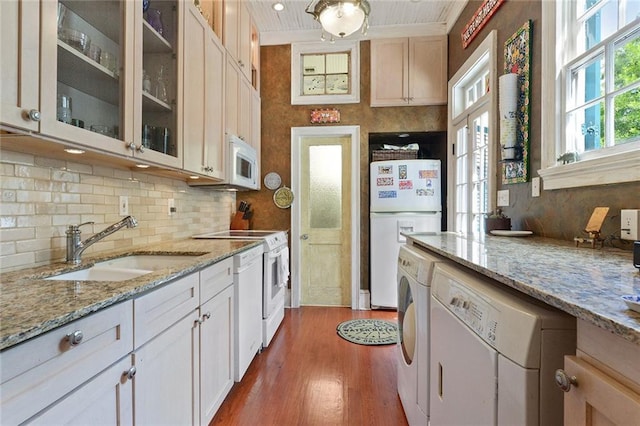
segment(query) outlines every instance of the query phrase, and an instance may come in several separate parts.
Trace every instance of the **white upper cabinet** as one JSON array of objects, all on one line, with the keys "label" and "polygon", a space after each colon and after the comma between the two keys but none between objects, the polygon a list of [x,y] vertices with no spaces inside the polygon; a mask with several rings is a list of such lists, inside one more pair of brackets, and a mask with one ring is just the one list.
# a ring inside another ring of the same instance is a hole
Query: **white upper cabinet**
[{"label": "white upper cabinet", "polygon": [[225,94],[224,89],[225,51],[218,39],[196,8],[191,3],[185,6],[184,34],[185,38],[183,61],[189,66],[185,68],[183,110],[184,169],[196,173],[219,179],[225,179],[225,155],[223,111]]},{"label": "white upper cabinet", "polygon": [[236,0],[225,1],[224,28],[224,35],[223,39],[224,45],[228,52],[235,61],[244,76],[251,82],[252,76],[252,26],[250,14],[244,2]]},{"label": "white upper cabinet", "polygon": [[371,40],[371,106],[389,106],[430,105],[445,104],[447,100],[447,36],[426,36],[424,37],[402,38]]},{"label": "white upper cabinet", "polygon": [[40,11],[40,2],[25,0],[5,0],[0,3],[0,49],[3,58],[0,62],[0,120],[3,124],[31,131],[38,131],[40,114],[39,108],[39,40],[40,34],[38,25],[32,23],[38,22]]}]

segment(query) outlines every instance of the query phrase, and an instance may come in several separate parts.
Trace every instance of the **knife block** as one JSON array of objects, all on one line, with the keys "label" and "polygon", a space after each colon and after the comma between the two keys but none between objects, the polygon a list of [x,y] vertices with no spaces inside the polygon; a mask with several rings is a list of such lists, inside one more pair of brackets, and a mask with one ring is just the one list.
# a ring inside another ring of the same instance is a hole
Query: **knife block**
[{"label": "knife block", "polygon": [[233,230],[248,230],[249,228],[249,220],[243,219],[244,212],[236,212],[230,223],[230,229]]}]

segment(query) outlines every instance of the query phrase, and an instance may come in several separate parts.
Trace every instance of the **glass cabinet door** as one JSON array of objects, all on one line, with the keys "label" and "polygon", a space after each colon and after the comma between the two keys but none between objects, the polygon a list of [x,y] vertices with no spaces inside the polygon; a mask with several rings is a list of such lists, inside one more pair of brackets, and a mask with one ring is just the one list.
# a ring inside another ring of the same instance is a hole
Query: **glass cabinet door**
[{"label": "glass cabinet door", "polygon": [[144,0],[135,4],[137,17],[136,22],[137,40],[143,40],[135,44],[143,46],[141,51],[137,51],[135,86],[138,99],[136,117],[141,119],[134,124],[136,154],[139,158],[168,165],[180,167],[181,147],[177,123],[178,75],[177,56],[178,34],[178,15],[182,6],[175,0]]},{"label": "glass cabinet door", "polygon": [[130,149],[125,141],[131,141],[124,132],[128,89],[124,83],[131,71],[126,59],[132,39],[127,39],[127,18],[132,19],[129,2],[116,0],[79,1],[73,0],[62,0],[58,2],[42,2],[42,66],[41,71],[42,133],[82,145],[86,145],[106,150],[127,153]]}]

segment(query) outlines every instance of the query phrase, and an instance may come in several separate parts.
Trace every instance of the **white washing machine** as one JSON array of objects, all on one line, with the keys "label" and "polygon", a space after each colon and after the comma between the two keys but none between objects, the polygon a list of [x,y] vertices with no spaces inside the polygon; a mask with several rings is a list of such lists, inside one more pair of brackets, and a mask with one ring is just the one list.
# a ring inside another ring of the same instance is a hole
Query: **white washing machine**
[{"label": "white washing machine", "polygon": [[563,425],[563,394],[554,383],[554,371],[563,366],[563,355],[575,353],[575,318],[519,294],[452,265],[437,264],[434,271],[432,286],[431,325],[431,344],[430,421],[432,426],[453,425]]},{"label": "white washing machine", "polygon": [[409,425],[427,425],[429,410],[429,325],[428,316],[430,300],[430,283],[435,263],[443,260],[406,244],[399,248],[397,281],[398,285],[398,328],[397,363],[398,391]]}]

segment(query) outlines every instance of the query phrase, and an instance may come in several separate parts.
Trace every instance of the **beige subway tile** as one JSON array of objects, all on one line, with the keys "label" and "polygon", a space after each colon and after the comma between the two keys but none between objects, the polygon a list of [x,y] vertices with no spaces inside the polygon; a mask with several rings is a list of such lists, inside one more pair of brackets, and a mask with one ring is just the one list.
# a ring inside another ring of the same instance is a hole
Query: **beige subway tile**
[{"label": "beige subway tile", "polygon": [[35,160],[33,155],[24,153],[20,153],[12,151],[4,150],[0,150],[0,162],[6,163],[10,163],[26,165],[34,165]]},{"label": "beige subway tile", "polygon": [[49,250],[51,247],[51,243],[49,239],[33,239],[29,240],[22,240],[15,243],[16,244],[17,252],[20,253],[32,252],[44,250]]},{"label": "beige subway tile", "polygon": [[46,264],[56,262],[64,262],[66,255],[66,250],[63,248],[53,248],[55,249],[42,250],[35,253],[35,260],[36,264]]},{"label": "beige subway tile", "polygon": [[19,177],[3,177],[0,181],[0,187],[3,189],[17,189],[30,190],[34,189],[34,179],[23,179]]},{"label": "beige subway tile", "polygon": [[64,215],[52,215],[52,226],[64,226],[74,224],[78,224],[82,223],[80,215],[74,214],[68,214]]},{"label": "beige subway tile", "polygon": [[93,172],[93,168],[91,165],[73,162],[68,162],[66,163],[66,167],[68,171],[82,174],[90,174]]},{"label": "beige subway tile", "polygon": [[0,229],[0,241],[15,241],[22,240],[31,239],[35,238],[35,228],[30,227],[28,228],[6,228]]},{"label": "beige subway tile", "polygon": [[49,192],[27,191],[17,191],[17,201],[21,203],[38,202],[52,202],[52,194]]},{"label": "beige subway tile", "polygon": [[34,181],[34,190],[39,191],[61,192],[66,191],[66,183],[62,182],[47,180],[38,179]]},{"label": "beige subway tile", "polygon": [[97,195],[109,195],[111,196],[115,194],[114,189],[113,187],[95,185],[93,187],[93,193]]},{"label": "beige subway tile", "polygon": [[37,156],[33,164],[39,167],[46,168],[63,169],[67,166],[64,160],[49,158]]},{"label": "beige subway tile", "polygon": [[93,175],[96,176],[110,177],[114,177],[115,173],[115,169],[110,167],[100,166],[94,166],[93,169]]},{"label": "beige subway tile", "polygon": [[35,214],[42,215],[65,214],[67,211],[67,204],[59,204],[56,202],[52,203],[36,203],[35,208]]},{"label": "beige subway tile", "polygon": [[3,241],[1,242],[0,243],[0,256],[6,256],[15,254],[17,252],[16,247],[16,245],[14,241]]},{"label": "beige subway tile", "polygon": [[93,205],[100,204],[105,204],[105,196],[101,195],[81,194],[81,203],[88,204],[95,204]]},{"label": "beige subway tile", "polygon": [[71,192],[80,194],[82,193],[89,194],[93,193],[94,184],[76,183],[67,183],[65,186],[67,192]]},{"label": "beige subway tile", "polygon": [[72,214],[92,214],[96,213],[94,210],[94,206],[90,204],[73,204],[75,205],[69,207],[72,209]]},{"label": "beige subway tile", "polygon": [[73,204],[77,204],[81,203],[82,198],[81,194],[73,193],[63,193],[57,192],[59,193],[54,193],[52,198],[54,203]]},{"label": "beige subway tile", "polygon": [[5,177],[11,177],[15,176],[15,169],[14,164],[8,163],[0,163],[0,176]]},{"label": "beige subway tile", "polygon": [[42,168],[24,165],[16,165],[15,169],[15,173],[16,177],[30,178],[37,179],[42,179],[46,180],[51,178],[51,169],[46,168]]},{"label": "beige subway tile", "polygon": [[97,185],[104,185],[104,181],[105,181],[104,177],[100,176],[90,175],[80,175],[80,183],[84,184]]},{"label": "beige subway tile", "polygon": [[80,181],[80,175],[77,173],[71,172],[64,170],[56,170],[54,169],[51,174],[51,178],[53,181],[72,182],[76,183]]},{"label": "beige subway tile", "polygon": [[28,203],[0,203],[0,215],[4,216],[17,215],[30,215],[35,214],[35,208],[34,204]]},{"label": "beige subway tile", "polygon": [[3,190],[1,196],[2,202],[15,202],[17,198],[16,197],[16,191],[14,190]]},{"label": "beige subway tile", "polygon": [[17,221],[17,226],[22,227],[40,227],[51,226],[51,216],[47,215],[30,215],[28,216],[18,216]]},{"label": "beige subway tile", "polygon": [[133,174],[130,170],[119,169],[115,169],[112,176],[118,180],[127,180],[131,179]]},{"label": "beige subway tile", "polygon": [[82,223],[89,222],[93,222],[96,224],[106,224],[104,215],[96,214],[86,214],[80,216],[80,222]]},{"label": "beige subway tile", "polygon": [[11,255],[4,256],[0,256],[0,268],[3,272],[8,271],[24,268],[26,268],[34,266],[35,260],[35,255],[32,251],[31,253],[18,253]]},{"label": "beige subway tile", "polygon": [[[0,228],[12,228],[17,226],[17,217],[15,216],[0,216]],[[25,216],[20,216],[23,217]]]}]

